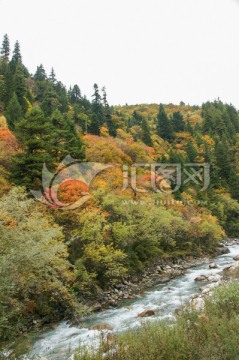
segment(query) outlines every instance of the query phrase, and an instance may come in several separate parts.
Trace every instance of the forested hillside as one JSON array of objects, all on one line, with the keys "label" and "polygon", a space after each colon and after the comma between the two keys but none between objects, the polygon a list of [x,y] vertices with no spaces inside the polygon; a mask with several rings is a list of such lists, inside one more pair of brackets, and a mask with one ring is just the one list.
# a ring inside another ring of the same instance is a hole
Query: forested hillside
[{"label": "forested hillside", "polygon": [[[47,322],[63,318],[79,318],[90,300],[97,298],[98,294],[125,278],[141,273],[143,269],[160,257],[184,256],[189,255],[200,256],[206,253],[213,253],[216,245],[226,236],[239,236],[239,112],[234,106],[217,100],[197,106],[164,104],[112,106],[108,103],[106,89],[94,84],[91,99],[86,99],[79,84],[74,84],[68,89],[57,78],[53,68],[48,75],[41,63],[32,75],[23,63],[19,42],[16,43],[11,54],[9,39],[6,34],[1,47],[0,70],[0,268],[0,340],[7,340],[33,326],[38,319]],[[52,174],[68,154],[79,162],[105,163],[111,166],[98,174],[89,185],[79,180],[72,180],[67,174],[56,192],[61,203],[73,203],[88,193],[90,198],[81,206],[68,211],[56,206],[48,206],[34,199],[30,191],[43,189],[43,196],[48,196],[42,182],[42,171],[44,163]],[[201,191],[199,182],[185,181],[177,189],[163,177],[153,172],[149,165],[156,164],[179,164],[184,174],[188,164],[210,164],[210,181],[205,191]],[[137,191],[130,182],[123,190],[124,169],[130,170],[135,163],[148,165],[137,168]],[[152,178],[157,187],[156,192],[152,185]]]}]

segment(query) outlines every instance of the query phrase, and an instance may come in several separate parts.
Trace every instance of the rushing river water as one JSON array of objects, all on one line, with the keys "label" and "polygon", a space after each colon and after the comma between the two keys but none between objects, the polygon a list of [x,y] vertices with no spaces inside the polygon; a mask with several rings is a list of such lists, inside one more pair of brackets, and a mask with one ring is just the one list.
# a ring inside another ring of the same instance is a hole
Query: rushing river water
[{"label": "rushing river water", "polygon": [[189,300],[192,294],[201,292],[199,288],[207,283],[194,281],[195,277],[204,274],[213,274],[220,273],[225,266],[234,263],[233,257],[239,254],[239,245],[229,245],[230,253],[213,258],[213,262],[219,265],[219,268],[213,269],[208,269],[208,264],[204,264],[187,270],[186,274],[173,279],[166,284],[158,285],[153,288],[148,290],[144,295],[135,300],[125,301],[117,308],[111,309],[89,316],[84,323],[79,326],[71,326],[66,322],[59,323],[56,328],[41,332],[32,336],[31,340],[30,352],[26,355],[17,358],[28,360],[36,359],[53,360],[67,360],[80,345],[97,345],[99,341],[99,331],[89,330],[89,326],[104,323],[110,324],[116,332],[137,328],[142,323],[142,319],[136,317],[138,314],[147,309],[154,310],[157,314],[151,318],[147,318],[147,321],[153,321],[163,319],[172,319],[175,310]]}]

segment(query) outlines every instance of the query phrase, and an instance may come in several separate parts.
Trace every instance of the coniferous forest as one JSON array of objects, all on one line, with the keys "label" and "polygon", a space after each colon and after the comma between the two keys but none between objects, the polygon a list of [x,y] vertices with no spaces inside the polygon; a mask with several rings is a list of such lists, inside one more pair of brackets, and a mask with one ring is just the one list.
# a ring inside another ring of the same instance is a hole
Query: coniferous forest
[{"label": "coniferous forest", "polygon": [[[27,332],[37,324],[45,325],[63,319],[78,321],[103,294],[122,281],[141,274],[159,259],[212,256],[219,243],[226,237],[239,237],[239,111],[231,104],[223,103],[220,99],[197,106],[188,105],[182,102],[178,105],[160,103],[113,106],[108,102],[107,91],[103,84],[92,84],[92,98],[87,98],[80,84],[73,84],[69,89],[59,80],[53,68],[48,75],[41,63],[32,75],[25,65],[19,42],[12,45],[6,34],[2,40],[0,62],[0,256],[0,342],[4,344]],[[53,174],[67,155],[83,164],[96,163],[111,165],[94,177],[89,184],[72,179],[66,174],[55,195],[61,203],[73,204],[87,193],[90,197],[80,206],[68,211],[58,207],[57,203],[50,206],[35,199],[31,191],[54,192],[54,187],[43,190],[42,177],[43,164]],[[210,165],[210,182],[203,192],[199,181],[187,181],[187,164],[206,164]],[[154,164],[162,164],[166,167],[177,163],[183,173],[181,186],[175,188],[175,184],[152,170]],[[134,164],[148,164],[136,167],[137,181],[137,190],[132,186],[131,171]],[[130,173],[127,186],[123,188],[124,168]],[[152,187],[152,178],[157,189]]]}]

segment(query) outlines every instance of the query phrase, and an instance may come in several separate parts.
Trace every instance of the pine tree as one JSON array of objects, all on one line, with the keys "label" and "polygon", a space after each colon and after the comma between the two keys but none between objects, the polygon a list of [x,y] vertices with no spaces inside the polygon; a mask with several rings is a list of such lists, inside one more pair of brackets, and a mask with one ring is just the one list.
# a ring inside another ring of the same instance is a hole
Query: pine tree
[{"label": "pine tree", "polygon": [[145,117],[142,118],[141,127],[143,132],[142,135],[142,141],[148,146],[153,146],[153,145],[150,133],[150,128],[148,123],[146,119],[145,118]]},{"label": "pine tree", "polygon": [[178,112],[174,112],[173,115],[172,120],[173,128],[175,132],[183,132],[184,130],[185,124],[184,126],[183,114],[182,116],[181,112],[177,111]]},{"label": "pine tree", "polygon": [[41,63],[38,67],[37,65],[37,69],[36,72],[34,76],[34,79],[37,81],[43,81],[47,79],[47,76],[44,68],[42,64]]},{"label": "pine tree", "polygon": [[220,179],[222,179],[226,180],[229,178],[231,170],[231,156],[229,146],[227,141],[224,137],[223,139],[217,141],[215,145],[215,154],[216,162],[218,169],[218,174]]},{"label": "pine tree", "polygon": [[74,104],[80,101],[82,97],[81,94],[81,92],[79,86],[75,84],[73,87],[74,88],[71,88],[69,92],[70,101],[73,105]]},{"label": "pine tree", "polygon": [[170,141],[172,141],[174,138],[173,128],[171,123],[166,113],[163,105],[161,104],[160,103],[159,111],[157,117],[157,132],[159,136],[165,140]]},{"label": "pine tree", "polygon": [[230,174],[229,181],[230,190],[233,198],[236,198],[234,199],[239,200],[239,174],[238,174],[232,169]]},{"label": "pine tree", "polygon": [[106,123],[110,136],[115,137],[116,137],[117,132],[116,131],[116,125],[112,118],[112,115],[110,107],[108,103],[106,91],[105,87],[104,86],[102,90],[103,94],[103,98],[104,114],[105,119]]},{"label": "pine tree", "polygon": [[46,116],[50,116],[56,109],[58,109],[60,104],[59,103],[57,95],[55,90],[52,85],[52,84],[47,83],[46,86],[44,86],[45,91],[44,91],[41,104],[41,108]]},{"label": "pine tree", "polygon": [[7,107],[6,112],[6,117],[9,128],[14,131],[16,126],[20,120],[22,116],[22,109],[20,104],[19,103],[16,93],[14,93]]},{"label": "pine tree", "polygon": [[26,79],[22,70],[22,67],[18,65],[17,65],[15,73],[13,79],[14,86],[14,90],[18,98],[18,100],[21,106],[23,111],[26,112],[27,110],[27,103],[26,99],[27,93],[27,88]]},{"label": "pine tree", "polygon": [[9,64],[7,64],[7,65],[4,72],[5,90],[5,95],[4,100],[5,106],[7,106],[13,95],[14,91],[14,78],[11,70]]},{"label": "pine tree", "polygon": [[198,153],[195,147],[192,143],[193,142],[188,142],[186,145],[185,149],[187,154],[187,158],[190,163],[192,163],[196,160],[195,159],[198,155]]},{"label": "pine tree", "polygon": [[0,75],[0,112],[4,112],[3,111],[5,107],[5,103],[6,91],[6,86],[5,82],[4,77],[3,75]]},{"label": "pine tree", "polygon": [[56,79],[56,75],[54,70],[52,67],[51,72],[49,78],[49,79],[53,85],[55,85],[57,81]]},{"label": "pine tree", "polygon": [[187,120],[185,128],[185,131],[188,132],[193,136],[194,132],[194,130],[192,126],[189,121],[190,120]]},{"label": "pine tree", "polygon": [[89,132],[96,135],[100,135],[100,128],[103,124],[104,123],[104,119],[103,108],[101,102],[101,97],[99,91],[98,85],[96,84],[94,84],[94,91],[92,103],[92,108],[93,114],[91,123],[89,128]]},{"label": "pine tree", "polygon": [[71,119],[65,115],[64,117],[59,110],[55,110],[51,117],[51,121],[54,128],[52,135],[53,141],[53,145],[52,150],[53,156],[57,163],[60,163],[65,156],[69,155],[73,158],[79,160],[83,160],[84,158],[83,144],[76,131],[75,125]]},{"label": "pine tree", "polygon": [[39,186],[41,185],[42,172],[43,164],[46,163],[51,171],[53,168],[53,159],[51,153],[53,145],[52,137],[54,132],[54,128],[51,121],[45,117],[42,111],[38,108],[32,108],[32,110],[26,114],[26,118],[21,120],[16,124],[15,129],[16,135],[22,151],[15,156],[13,160],[12,173],[12,179],[15,184],[27,186],[25,188],[31,189],[34,185]]},{"label": "pine tree", "polygon": [[141,113],[137,111],[134,111],[131,118],[129,120],[129,128],[135,126],[135,125],[137,126],[141,126],[143,117]]},{"label": "pine tree", "polygon": [[18,41],[16,41],[13,52],[12,61],[13,63],[18,64],[16,63],[20,63],[22,62],[22,58],[20,49],[20,45]]},{"label": "pine tree", "polygon": [[9,39],[7,34],[5,34],[4,37],[1,49],[1,55],[3,58],[8,60],[9,59],[10,51],[10,44]]}]

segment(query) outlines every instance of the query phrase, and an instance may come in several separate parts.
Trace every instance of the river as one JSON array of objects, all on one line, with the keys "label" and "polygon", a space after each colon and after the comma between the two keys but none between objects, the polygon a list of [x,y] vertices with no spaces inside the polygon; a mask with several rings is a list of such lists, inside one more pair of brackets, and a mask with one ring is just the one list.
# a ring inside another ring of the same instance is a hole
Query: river
[{"label": "river", "polygon": [[31,335],[30,344],[30,350],[27,355],[20,356],[16,359],[33,360],[31,359],[58,360],[67,360],[79,346],[84,345],[97,346],[99,339],[99,331],[89,330],[90,325],[106,323],[111,325],[116,333],[126,330],[135,329],[140,326],[143,320],[136,317],[139,313],[147,309],[154,310],[156,313],[155,317],[147,318],[147,321],[152,321],[164,319],[174,319],[174,311],[182,305],[188,302],[192,294],[200,292],[200,287],[207,284],[207,282],[195,282],[194,279],[198,276],[204,274],[216,274],[221,272],[223,267],[236,262],[232,258],[239,253],[239,244],[228,246],[230,253],[219,256],[210,261],[219,265],[219,268],[213,269],[208,269],[208,264],[204,264],[187,270],[185,274],[171,280],[166,284],[157,285],[135,300],[130,300],[121,302],[119,307],[106,310],[89,316],[84,323],[77,326],[72,326],[66,322],[61,322],[53,329],[45,330],[36,334]]}]

